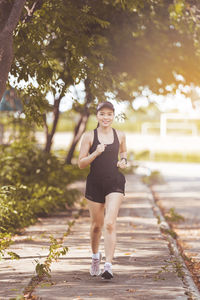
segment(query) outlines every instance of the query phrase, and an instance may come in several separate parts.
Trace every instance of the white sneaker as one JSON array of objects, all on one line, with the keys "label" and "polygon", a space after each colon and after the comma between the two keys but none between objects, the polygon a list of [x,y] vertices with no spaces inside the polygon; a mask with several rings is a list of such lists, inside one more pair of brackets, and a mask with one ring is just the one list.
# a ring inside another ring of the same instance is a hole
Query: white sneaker
[{"label": "white sneaker", "polygon": [[99,276],[101,274],[100,265],[101,260],[102,256],[100,252],[99,255],[99,259],[92,258],[92,263],[90,269],[90,275],[93,276]]},{"label": "white sneaker", "polygon": [[112,267],[113,266],[109,264],[105,264],[104,267],[103,273],[101,275],[102,278],[105,279],[109,279],[113,278]]}]

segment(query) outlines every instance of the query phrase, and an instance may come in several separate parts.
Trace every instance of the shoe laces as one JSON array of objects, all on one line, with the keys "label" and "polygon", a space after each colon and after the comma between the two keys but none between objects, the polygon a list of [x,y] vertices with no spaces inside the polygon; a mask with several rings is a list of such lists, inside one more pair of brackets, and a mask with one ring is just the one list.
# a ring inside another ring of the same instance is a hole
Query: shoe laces
[{"label": "shoe laces", "polygon": [[92,259],[92,263],[94,266],[98,266],[99,262],[99,259],[92,258],[94,259]]},{"label": "shoe laces", "polygon": [[107,272],[112,273],[111,266],[106,264],[105,266],[104,264],[104,271],[109,271]]}]

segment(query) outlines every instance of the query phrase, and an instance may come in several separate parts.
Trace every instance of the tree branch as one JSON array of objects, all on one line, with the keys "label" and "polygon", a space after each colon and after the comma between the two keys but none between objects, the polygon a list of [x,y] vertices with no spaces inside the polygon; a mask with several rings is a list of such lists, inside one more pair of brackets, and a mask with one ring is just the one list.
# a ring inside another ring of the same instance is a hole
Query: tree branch
[{"label": "tree branch", "polygon": [[27,11],[27,13],[22,20],[23,23],[26,23],[30,21],[30,20],[33,16],[34,12],[42,7],[44,1],[42,0],[36,0],[33,4],[31,8],[30,8],[27,6],[25,6],[25,8]]}]

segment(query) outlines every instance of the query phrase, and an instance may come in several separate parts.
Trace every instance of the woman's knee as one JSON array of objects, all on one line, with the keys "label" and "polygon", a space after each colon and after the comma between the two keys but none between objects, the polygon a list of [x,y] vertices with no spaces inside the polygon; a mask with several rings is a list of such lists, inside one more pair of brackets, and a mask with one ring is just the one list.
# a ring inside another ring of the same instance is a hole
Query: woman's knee
[{"label": "woman's knee", "polygon": [[115,230],[115,226],[116,226],[115,222],[112,222],[108,220],[109,221],[105,221],[105,230],[109,232],[110,233],[111,233]]},{"label": "woman's knee", "polygon": [[93,222],[91,226],[91,228],[94,233],[98,233],[102,231],[103,224],[99,222],[100,223]]}]

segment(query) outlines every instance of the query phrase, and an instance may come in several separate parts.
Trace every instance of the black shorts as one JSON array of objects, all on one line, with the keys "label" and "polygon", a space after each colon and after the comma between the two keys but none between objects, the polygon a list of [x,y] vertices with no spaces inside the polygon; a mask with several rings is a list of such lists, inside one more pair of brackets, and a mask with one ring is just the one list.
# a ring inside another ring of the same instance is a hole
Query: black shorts
[{"label": "black shorts", "polygon": [[125,183],[126,181],[124,176],[122,173],[118,172],[118,173],[111,176],[104,177],[102,178],[100,177],[98,178],[92,174],[89,174],[87,177],[85,195],[86,198],[92,201],[100,203],[105,203],[105,196],[113,192],[117,192],[120,193],[125,194]]}]

